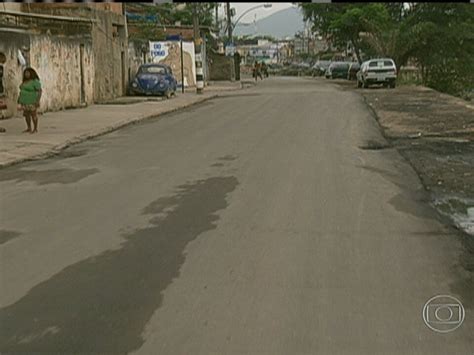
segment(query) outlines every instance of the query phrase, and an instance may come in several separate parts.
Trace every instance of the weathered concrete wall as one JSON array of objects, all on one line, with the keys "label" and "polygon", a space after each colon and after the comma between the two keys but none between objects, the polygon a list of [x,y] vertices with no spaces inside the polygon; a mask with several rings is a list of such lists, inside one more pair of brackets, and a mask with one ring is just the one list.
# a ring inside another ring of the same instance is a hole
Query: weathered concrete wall
[{"label": "weathered concrete wall", "polygon": [[125,94],[128,76],[128,42],[125,30],[125,18],[122,13],[123,8],[121,4],[83,4],[64,3],[60,4],[27,4],[30,11],[37,13],[70,17],[75,17],[87,19],[93,21],[91,31],[95,70],[94,83],[94,102],[103,102]]},{"label": "weathered concrete wall", "polygon": [[[9,117],[16,114],[17,100],[22,79],[22,73],[25,67],[20,65],[18,59],[18,50],[22,51],[29,60],[28,65],[34,68],[40,77],[43,89],[40,112],[49,111],[54,111],[93,103],[94,84],[94,63],[91,43],[84,43],[83,70],[83,87],[81,87],[80,41],[52,37],[43,35],[15,34],[0,31],[0,52],[5,54],[7,59],[4,65],[4,80],[7,109],[3,116]],[[24,47],[29,49],[29,55],[25,54]]]},{"label": "weathered concrete wall", "polygon": [[[23,71],[26,66],[32,66],[39,74],[43,87],[43,94],[39,111],[41,112],[79,106],[93,103],[95,68],[91,32],[92,24],[87,21],[75,21],[4,14],[0,17],[0,52],[5,54],[6,60],[4,67],[5,100],[8,108],[1,115],[7,117],[17,114],[17,100]],[[18,59],[20,51],[26,61],[25,65],[21,65]],[[82,48],[82,67],[83,78],[81,82],[81,46]]]},{"label": "weathered concrete wall", "polygon": [[0,10],[13,11],[21,11],[23,3],[4,2],[0,5]]},{"label": "weathered concrete wall", "polygon": [[29,47],[30,43],[29,36],[22,34],[7,32],[0,31],[0,53],[4,53],[6,60],[4,64],[4,95],[3,99],[8,109],[0,111],[0,118],[7,118],[16,114],[17,104],[17,100],[19,92],[19,88],[22,78],[22,68],[18,61],[18,52],[23,47]]},{"label": "weathered concrete wall", "polygon": [[123,15],[123,4],[118,2],[116,3],[94,3],[90,2],[77,4],[77,3],[58,2],[56,3],[37,3],[23,4],[22,10],[26,12],[30,12],[55,13],[65,13],[65,11],[77,11],[78,8],[83,8],[87,10],[87,8],[95,10],[108,11],[119,15]]},{"label": "weathered concrete wall", "polygon": [[210,52],[208,53],[209,63],[209,68],[210,80],[231,80],[232,72],[232,61],[230,58],[223,55]]},{"label": "weathered concrete wall", "polygon": [[142,49],[143,47],[146,50],[145,57],[148,52],[148,42],[142,41],[129,41],[128,46],[128,65],[127,86],[131,80],[135,77],[137,72],[140,65],[145,63],[144,57]]},{"label": "weathered concrete wall", "polygon": [[95,92],[94,97],[96,102],[103,102],[126,94],[126,83],[128,55],[128,43],[125,37],[124,28],[117,22],[118,18],[107,12],[93,11],[92,14],[97,21],[93,28],[92,36],[96,70],[95,77]]},{"label": "weathered concrete wall", "polygon": [[[43,89],[43,93],[41,101],[41,111],[54,111],[93,103],[94,84],[94,59],[92,51],[92,47],[90,43],[84,43],[83,58],[83,87],[81,87],[81,69],[80,42],[74,40],[62,39],[56,39],[41,35],[32,37],[31,41],[30,54],[31,65],[38,73],[40,77]],[[84,95],[83,99],[80,95]]]}]

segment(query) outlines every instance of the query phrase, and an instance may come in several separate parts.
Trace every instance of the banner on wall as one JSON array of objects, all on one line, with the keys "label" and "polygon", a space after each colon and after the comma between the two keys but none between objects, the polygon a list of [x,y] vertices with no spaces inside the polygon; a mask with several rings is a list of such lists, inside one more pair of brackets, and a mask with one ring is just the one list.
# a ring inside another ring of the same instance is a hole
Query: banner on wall
[{"label": "banner on wall", "polygon": [[[158,41],[156,42],[149,42],[150,46],[150,56],[153,63],[165,64],[170,66],[179,85],[181,85],[182,76],[181,73],[181,50],[180,46],[181,42],[177,41]],[[182,41],[183,49],[184,87],[194,87],[196,84],[196,76],[195,59],[194,42],[186,42]]]}]

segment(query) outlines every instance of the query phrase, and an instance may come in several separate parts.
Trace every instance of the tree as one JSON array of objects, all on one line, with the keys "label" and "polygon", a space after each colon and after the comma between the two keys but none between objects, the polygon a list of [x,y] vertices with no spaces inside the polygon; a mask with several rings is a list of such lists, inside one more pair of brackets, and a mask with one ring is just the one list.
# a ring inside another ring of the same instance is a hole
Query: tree
[{"label": "tree", "polygon": [[317,30],[338,45],[345,46],[347,42],[351,42],[360,63],[362,51],[366,57],[383,56],[393,58],[399,69],[412,57],[421,69],[424,84],[444,92],[459,94],[464,90],[472,89],[474,80],[474,7],[468,4],[448,3],[374,3],[370,4],[301,4],[304,18],[313,22],[313,29]]},{"label": "tree", "polygon": [[371,56],[388,57],[394,59],[398,69],[407,63],[408,59],[413,55],[413,51],[416,45],[413,27],[407,20],[410,13],[410,9],[399,6],[400,4],[387,3],[382,5],[385,8],[383,21],[371,21],[367,23],[366,30],[364,34],[364,46],[365,52]]},{"label": "tree", "polygon": [[[173,25],[177,22],[181,22],[182,25],[193,25],[193,8],[190,3],[167,3],[156,6],[156,11],[159,15],[163,24],[168,25]],[[213,26],[214,22],[214,10],[218,3],[201,3],[197,3],[197,14],[199,18],[199,22],[201,26]]]},{"label": "tree", "polygon": [[[157,5],[153,4],[139,3],[127,3],[127,16],[129,21],[134,22],[139,31],[130,36],[136,39],[145,40],[163,40],[166,36],[164,29],[177,23],[187,26],[193,26],[193,16],[191,4],[181,3],[166,3]],[[201,26],[212,26],[214,19],[214,10],[217,5],[216,3],[198,3],[197,9]]]},{"label": "tree", "polygon": [[376,28],[381,28],[389,20],[390,16],[386,8],[381,4],[372,3],[370,4],[310,4],[306,3],[301,5],[305,20],[310,20],[313,24],[313,28],[332,40],[334,44],[345,47],[348,42],[351,43],[359,62],[362,62],[361,53],[361,47],[364,40],[363,35],[372,31]]}]

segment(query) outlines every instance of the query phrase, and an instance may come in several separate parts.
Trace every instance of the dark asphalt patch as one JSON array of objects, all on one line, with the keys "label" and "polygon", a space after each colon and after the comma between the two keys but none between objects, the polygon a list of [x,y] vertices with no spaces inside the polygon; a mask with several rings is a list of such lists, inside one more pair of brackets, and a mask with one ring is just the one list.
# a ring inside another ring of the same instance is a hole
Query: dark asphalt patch
[{"label": "dark asphalt patch", "polygon": [[388,201],[397,211],[415,216],[415,217],[425,219],[439,220],[440,216],[435,211],[429,204],[431,200],[429,194],[424,189],[412,184],[409,184],[404,181],[402,177],[392,172],[370,166],[357,166],[359,167],[378,174],[388,181],[400,188],[401,192]]},{"label": "dark asphalt patch", "polygon": [[99,170],[95,168],[78,170],[63,168],[59,169],[41,170],[25,170],[15,166],[16,167],[7,168],[1,171],[0,172],[0,181],[9,181],[14,180],[18,182],[29,181],[37,183],[39,185],[43,185],[57,183],[66,184],[75,183],[91,175],[99,172]]},{"label": "dark asphalt patch", "polygon": [[82,150],[72,149],[68,149],[63,151],[62,151],[56,155],[59,158],[66,158],[64,159],[71,158],[80,157],[85,155],[86,153],[87,155],[87,150],[83,149]]},{"label": "dark asphalt patch", "polygon": [[219,101],[219,100],[240,98],[242,97],[257,98],[265,95],[258,93],[236,93],[234,94],[228,94],[219,96],[215,98],[214,97],[214,101]]},{"label": "dark asphalt patch", "polygon": [[20,236],[22,234],[19,232],[7,230],[0,230],[0,245],[5,243],[9,241]]},{"label": "dark asphalt patch", "polygon": [[219,157],[218,160],[225,161],[232,161],[237,159],[237,156],[233,155],[224,155],[226,156]]},{"label": "dark asphalt patch", "polygon": [[379,174],[385,178],[389,181],[398,186],[401,188],[405,188],[400,183],[400,176],[390,171],[378,168],[373,166],[363,165],[357,165],[357,167],[364,169],[371,172]]},{"label": "dark asphalt patch", "polygon": [[467,309],[474,310],[474,238],[466,233],[460,233],[459,236],[463,245],[463,250],[459,258],[459,263],[457,273],[459,276],[457,280],[450,285],[454,294],[460,295],[463,302],[463,306]]},{"label": "dark asphalt patch", "polygon": [[388,201],[396,210],[400,212],[409,214],[418,218],[425,219],[440,220],[440,218],[432,207],[426,204],[429,202],[429,197],[423,189],[418,191],[411,191],[399,193]]},{"label": "dark asphalt patch", "polygon": [[228,195],[237,187],[238,181],[234,176],[224,177],[215,177],[179,186],[175,195],[158,199],[143,209],[142,214],[151,215],[150,226],[125,234],[123,243],[120,249],[106,252],[69,266],[48,280],[36,286],[25,296],[17,302],[0,310],[0,322],[2,329],[0,336],[0,353],[43,353],[47,354],[70,353],[95,353],[124,354],[140,348],[144,341],[142,334],[145,326],[164,299],[162,293],[173,280],[179,276],[181,267],[185,260],[184,250],[188,244],[202,233],[216,228],[216,223],[219,219],[217,212],[226,208]]},{"label": "dark asphalt patch", "polygon": [[380,150],[390,148],[392,147],[389,144],[381,142],[370,140],[363,145],[359,147],[360,149],[365,150]]}]

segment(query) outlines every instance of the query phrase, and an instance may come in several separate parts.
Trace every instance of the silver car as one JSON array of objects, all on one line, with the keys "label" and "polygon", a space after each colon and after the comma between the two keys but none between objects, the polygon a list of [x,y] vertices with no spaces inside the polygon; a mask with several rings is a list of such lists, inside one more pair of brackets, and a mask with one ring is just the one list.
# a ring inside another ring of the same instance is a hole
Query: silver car
[{"label": "silver car", "polygon": [[380,59],[372,59],[362,63],[361,67],[357,75],[357,86],[367,88],[373,84],[380,84],[393,88],[396,86],[397,70],[395,63],[392,59],[386,58],[382,58]]}]

